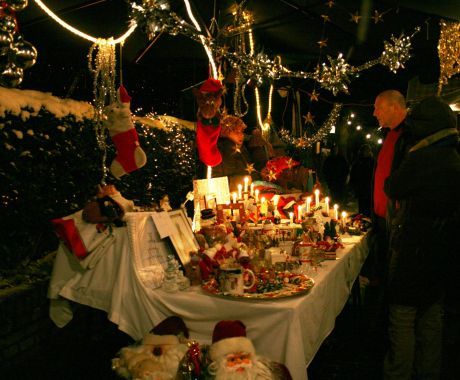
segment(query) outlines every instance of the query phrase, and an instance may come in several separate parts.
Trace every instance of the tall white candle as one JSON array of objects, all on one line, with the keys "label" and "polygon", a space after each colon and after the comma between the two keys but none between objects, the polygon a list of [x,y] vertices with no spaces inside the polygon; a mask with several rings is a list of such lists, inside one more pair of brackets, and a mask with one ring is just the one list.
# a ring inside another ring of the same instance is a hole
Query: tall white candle
[{"label": "tall white candle", "polygon": [[329,197],[325,197],[325,207],[327,215],[329,215]]},{"label": "tall white candle", "polygon": [[257,204],[259,201],[259,191],[257,188],[255,191],[255,200]]},{"label": "tall white candle", "polygon": [[341,215],[342,221],[341,219],[342,225],[344,228],[346,225],[346,223],[347,213],[344,211],[342,211]]},{"label": "tall white candle", "polygon": [[238,184],[237,186],[238,190],[238,199],[242,199],[242,192],[243,186],[242,184]]},{"label": "tall white candle", "polygon": [[310,213],[311,201],[312,198],[309,195],[306,200],[306,212],[309,213]]},{"label": "tall white candle", "polygon": [[334,204],[333,209],[334,207],[334,219],[338,221],[338,208],[339,208],[338,204]]},{"label": "tall white candle", "polygon": [[248,188],[249,178],[250,177],[246,176],[244,178],[244,192],[246,193],[248,192]]},{"label": "tall white candle", "polygon": [[290,224],[293,224],[294,220],[294,214],[293,212],[289,212],[290,222]]},{"label": "tall white candle", "polygon": [[315,207],[316,209],[319,205],[319,196],[320,192],[319,189],[317,189],[314,191],[315,197]]},{"label": "tall white candle", "polygon": [[254,185],[255,184],[251,183],[250,188],[250,192],[251,196],[254,196]]},{"label": "tall white candle", "polygon": [[232,199],[234,204],[236,204],[237,200],[237,194],[238,193],[234,192],[232,194]]}]

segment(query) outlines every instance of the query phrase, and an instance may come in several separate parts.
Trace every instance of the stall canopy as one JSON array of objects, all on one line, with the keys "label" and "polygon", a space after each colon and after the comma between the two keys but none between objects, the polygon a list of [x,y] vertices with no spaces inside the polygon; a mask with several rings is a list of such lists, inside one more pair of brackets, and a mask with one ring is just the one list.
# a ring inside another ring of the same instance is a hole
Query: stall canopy
[{"label": "stall canopy", "polygon": [[[439,72],[439,61],[437,51],[440,19],[460,21],[460,8],[456,1],[414,0],[361,0],[269,0],[230,1],[226,0],[190,0],[193,11],[202,27],[207,27],[214,36],[233,20],[232,11],[240,4],[255,17],[252,25],[256,52],[263,52],[270,57],[281,56],[283,64],[295,70],[312,71],[329,56],[336,57],[340,52],[351,65],[360,65],[379,57],[383,50],[383,41],[405,34],[410,36],[418,26],[422,29],[413,37],[411,56],[404,69],[395,74],[385,67],[377,66],[363,72],[350,83],[349,94],[334,95],[328,91],[320,91],[325,102],[341,101],[346,103],[371,104],[376,93],[391,86],[407,93],[409,80],[416,80],[422,85],[437,83]],[[207,74],[207,57],[199,43],[183,35],[162,35],[153,42],[139,27],[123,46],[122,57],[122,71],[138,99],[154,101],[161,112],[161,102],[175,93],[181,93],[173,103],[176,110],[181,109],[179,117],[191,117],[193,107],[184,107],[183,90],[203,80]],[[85,97],[92,84],[87,74],[86,56],[90,43],[64,29],[39,9],[34,0],[30,0],[27,8],[18,14],[21,31],[27,40],[33,43],[39,52],[39,62],[26,74],[22,87],[33,87],[64,96]],[[102,37],[118,36],[128,29],[130,1],[117,0],[81,1],[44,0],[45,4],[69,24],[93,36]],[[287,78],[274,84],[279,87],[285,86],[311,92],[317,85],[311,80]],[[169,0],[170,9],[189,22],[184,0]],[[417,88],[412,84],[411,91]]]}]

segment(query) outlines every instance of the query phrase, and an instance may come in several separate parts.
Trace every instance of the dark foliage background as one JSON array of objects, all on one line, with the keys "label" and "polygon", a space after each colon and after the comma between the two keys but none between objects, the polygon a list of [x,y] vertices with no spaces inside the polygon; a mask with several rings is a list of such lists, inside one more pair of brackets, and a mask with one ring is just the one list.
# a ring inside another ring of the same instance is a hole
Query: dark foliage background
[{"label": "dark foliage background", "polygon": [[[1,214],[0,219],[0,275],[7,275],[9,271],[17,271],[57,247],[58,242],[51,227],[50,219],[68,215],[82,208],[87,200],[95,194],[95,190],[102,177],[101,152],[96,142],[93,120],[87,119],[78,122],[73,115],[58,119],[43,108],[37,116],[24,120],[14,114],[7,114],[0,122],[2,126],[0,134],[0,185]],[[140,142],[148,157],[146,166],[118,180],[108,177],[108,182],[113,182],[126,198],[133,199],[138,206],[149,206],[165,194],[169,195],[173,207],[177,207],[191,188],[195,173],[194,132],[176,127],[162,130],[136,124]],[[114,148],[108,139],[108,163],[115,156]]]}]

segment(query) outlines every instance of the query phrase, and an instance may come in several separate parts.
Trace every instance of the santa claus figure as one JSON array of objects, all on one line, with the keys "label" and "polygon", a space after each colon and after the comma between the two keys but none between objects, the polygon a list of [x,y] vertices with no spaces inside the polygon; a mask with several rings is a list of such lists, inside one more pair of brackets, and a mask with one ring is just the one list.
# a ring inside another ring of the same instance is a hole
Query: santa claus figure
[{"label": "santa claus figure", "polygon": [[211,361],[207,369],[208,373],[217,380],[271,380],[275,379],[280,380],[292,380],[289,372],[285,366],[257,355],[251,340],[246,337],[246,327],[240,320],[234,321],[221,321],[217,323],[214,329],[212,339],[212,344],[209,350],[209,357]]},{"label": "santa claus figure", "polygon": [[123,348],[119,353],[117,358],[112,360],[112,367],[118,375],[126,379],[172,380],[176,379],[179,364],[184,357],[188,349],[186,342],[189,336],[187,328],[181,318],[173,316],[167,318],[145,335],[140,344]]}]

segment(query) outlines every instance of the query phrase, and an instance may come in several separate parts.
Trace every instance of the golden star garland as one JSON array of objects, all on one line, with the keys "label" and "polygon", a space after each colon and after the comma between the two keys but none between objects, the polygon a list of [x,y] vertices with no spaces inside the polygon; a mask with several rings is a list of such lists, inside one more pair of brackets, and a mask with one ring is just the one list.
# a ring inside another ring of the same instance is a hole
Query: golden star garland
[{"label": "golden star garland", "polygon": [[454,75],[458,74],[460,71],[460,22],[452,22],[441,20],[440,23],[440,37],[438,43],[438,52],[440,63],[440,75],[438,85],[438,95],[440,95],[442,90],[442,86],[448,83],[448,79]]},{"label": "golden star garland", "polygon": [[[332,127],[336,122],[340,114],[343,105],[339,103],[335,103],[333,108],[328,118],[313,136],[309,137],[305,134],[299,138],[295,138],[291,136],[290,132],[284,129],[280,130],[280,136],[281,140],[288,144],[289,144],[301,149],[305,149],[310,147],[318,141],[322,141],[326,139]],[[313,123],[314,127],[316,125]]]}]

